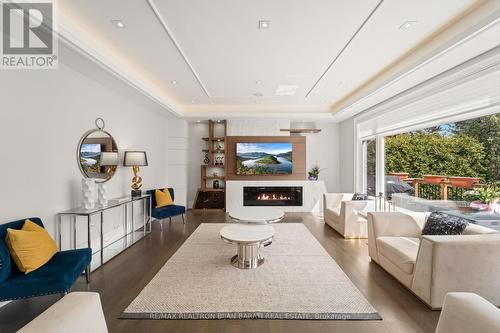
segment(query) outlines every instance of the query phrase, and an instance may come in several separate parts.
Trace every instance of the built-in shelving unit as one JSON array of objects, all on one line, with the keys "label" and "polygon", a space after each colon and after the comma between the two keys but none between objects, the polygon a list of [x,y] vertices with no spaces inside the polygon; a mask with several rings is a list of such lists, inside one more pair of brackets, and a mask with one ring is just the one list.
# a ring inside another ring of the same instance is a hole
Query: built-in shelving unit
[{"label": "built-in shelving unit", "polygon": [[[225,210],[225,182],[226,144],[227,122],[223,120],[214,121],[208,120],[208,137],[202,137],[201,140],[207,142],[207,148],[201,150],[201,152],[208,157],[208,163],[201,165],[200,171],[200,187],[197,193],[194,204],[193,209],[198,209],[202,210],[211,209]],[[214,188],[214,181],[218,182],[220,188]]]}]

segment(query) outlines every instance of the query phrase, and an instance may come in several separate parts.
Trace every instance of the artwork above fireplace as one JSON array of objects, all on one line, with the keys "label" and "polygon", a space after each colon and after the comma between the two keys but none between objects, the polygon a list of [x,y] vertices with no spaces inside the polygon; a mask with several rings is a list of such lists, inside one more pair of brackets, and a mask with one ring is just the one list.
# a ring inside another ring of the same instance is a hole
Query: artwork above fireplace
[{"label": "artwork above fireplace", "polygon": [[302,206],[303,202],[303,186],[243,186],[243,206]]}]

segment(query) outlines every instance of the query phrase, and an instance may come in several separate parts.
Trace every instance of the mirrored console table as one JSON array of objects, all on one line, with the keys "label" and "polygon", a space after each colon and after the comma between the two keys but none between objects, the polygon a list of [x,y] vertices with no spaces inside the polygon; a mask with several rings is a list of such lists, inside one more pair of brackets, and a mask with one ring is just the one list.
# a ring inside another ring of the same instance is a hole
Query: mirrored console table
[{"label": "mirrored console table", "polygon": [[[59,249],[62,250],[64,241],[62,229],[63,223],[68,223],[72,234],[68,242],[71,248],[76,249],[78,236],[77,233],[77,224],[86,220],[87,246],[92,249],[92,257],[99,253],[99,264],[93,261],[90,268],[93,270],[144,237],[151,232],[151,205],[152,203],[150,195],[143,195],[135,197],[129,197],[122,201],[104,206],[97,206],[91,209],[76,208],[60,212],[56,215],[57,231]],[[105,245],[104,235],[103,231],[106,224],[105,216],[105,212],[115,208],[121,208],[123,211],[123,234],[118,238],[113,240]],[[93,245],[91,227],[93,225],[91,221],[93,216],[98,216],[99,232],[99,246]],[[134,208],[137,204],[142,205],[142,224],[137,223]],[[117,245],[113,255],[105,255],[105,250],[114,246]],[[130,208],[130,220],[129,217],[129,206]],[[78,217],[83,217],[83,219],[78,219]]]}]

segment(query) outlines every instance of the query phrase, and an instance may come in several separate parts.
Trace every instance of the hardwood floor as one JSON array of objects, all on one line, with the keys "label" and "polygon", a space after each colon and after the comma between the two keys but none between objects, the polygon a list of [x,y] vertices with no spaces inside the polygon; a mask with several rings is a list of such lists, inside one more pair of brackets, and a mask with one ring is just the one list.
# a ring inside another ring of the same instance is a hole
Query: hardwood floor
[{"label": "hardwood floor", "polygon": [[[154,222],[151,234],[92,273],[92,281],[89,287],[82,276],[73,288],[73,291],[92,290],[100,293],[107,324],[110,332],[274,332],[367,332],[371,333],[416,332],[434,332],[440,312],[430,310],[413,295],[380,267],[369,260],[366,240],[345,240],[322,221],[311,214],[291,213],[286,215],[285,222],[303,222],[382,316],[383,321],[297,321],[275,320],[200,320],[196,321],[182,320],[133,320],[117,319],[120,314],[197,227],[201,223],[219,223],[228,219],[223,212],[197,212],[189,211],[187,215],[187,223],[183,225],[179,216],[170,224],[166,219],[161,230],[158,222]],[[14,332],[35,317],[61,297],[55,295],[11,302],[0,309],[0,332]]]}]

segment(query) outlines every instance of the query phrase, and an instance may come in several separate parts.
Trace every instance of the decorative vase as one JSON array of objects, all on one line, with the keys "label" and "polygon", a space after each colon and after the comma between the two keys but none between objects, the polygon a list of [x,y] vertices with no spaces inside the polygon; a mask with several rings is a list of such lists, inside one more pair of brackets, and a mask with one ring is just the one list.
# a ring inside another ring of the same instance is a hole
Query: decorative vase
[{"label": "decorative vase", "polygon": [[317,175],[316,177],[314,176],[310,176],[309,175],[308,180],[313,181],[317,181],[318,179]]},{"label": "decorative vase", "polygon": [[94,208],[95,204],[95,183],[94,179],[87,178],[83,178],[85,179],[82,179],[82,204],[83,208],[87,209],[91,209]]},{"label": "decorative vase", "polygon": [[105,184],[103,183],[99,183],[97,186],[97,201],[98,205],[102,206],[106,206],[108,202],[107,197],[107,188]]},{"label": "decorative vase", "polygon": [[205,154],[204,162],[205,164],[209,164],[210,160],[209,159],[208,153]]}]

